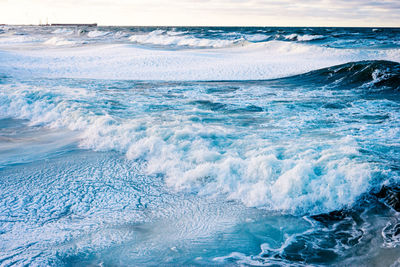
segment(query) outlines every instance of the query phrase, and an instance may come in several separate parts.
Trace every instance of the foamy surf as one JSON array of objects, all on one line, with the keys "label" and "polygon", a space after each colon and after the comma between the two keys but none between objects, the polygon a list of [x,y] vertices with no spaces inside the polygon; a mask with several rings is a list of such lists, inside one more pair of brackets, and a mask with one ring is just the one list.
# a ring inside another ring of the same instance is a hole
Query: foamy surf
[{"label": "foamy surf", "polygon": [[[231,99],[225,100],[218,94],[208,94],[202,91],[201,84],[195,84],[188,90],[178,88],[175,96],[160,107],[151,103],[147,97],[125,92],[125,99],[115,96],[119,101],[112,100],[111,104],[136,109],[134,119],[119,118],[112,115],[106,106],[107,113],[98,114],[80,103],[86,103],[96,98],[101,107],[102,101],[108,102],[107,96],[92,90],[43,87],[31,88],[21,85],[19,89],[3,87],[1,113],[3,118],[26,119],[32,125],[81,131],[80,146],[98,151],[116,150],[122,152],[131,160],[143,160],[147,162],[145,172],[149,175],[164,174],[167,185],[179,190],[194,188],[202,194],[226,193],[228,199],[237,199],[247,205],[294,213],[316,214],[339,209],[352,204],[362,194],[369,190],[373,181],[374,165],[356,160],[361,156],[359,146],[355,138],[345,134],[328,136],[330,138],[298,135],[299,128],[308,127],[308,122],[316,120],[327,110],[323,109],[316,115],[307,112],[305,116],[294,114],[286,118],[280,109],[268,108],[268,118],[259,118],[260,125],[242,124],[241,116],[266,116],[265,103],[261,96],[266,92],[258,91],[258,87],[240,88],[234,91],[242,100],[229,93]],[[387,68],[394,68],[393,72],[377,76],[378,71],[388,71],[384,65],[372,62],[337,67],[327,76],[324,70],[300,76],[299,80],[313,79],[311,75],[321,75],[320,79],[327,77],[332,80],[324,85],[342,86],[340,71],[345,68],[354,78],[353,84],[366,88],[394,86],[390,81],[399,77],[395,65],[387,64]],[[377,108],[378,102],[364,102],[353,108],[348,107],[346,111],[361,113],[366,117]],[[182,105],[180,114],[169,117],[169,106]],[[323,91],[319,93],[314,91],[311,96],[330,99],[332,91]],[[276,95],[267,101],[279,101],[284,93],[264,87]],[[286,99],[302,98],[300,91],[286,92]],[[201,115],[211,116],[215,122],[210,124],[198,120]],[[160,91],[154,88],[153,96],[160,99],[166,90],[162,86]],[[277,145],[274,135],[282,132],[290,133],[286,139],[282,134]],[[318,190],[319,184],[331,184],[327,191]],[[263,126],[267,123],[273,137],[264,132]],[[226,125],[222,123],[235,117],[237,122]],[[376,133],[381,131],[382,126],[370,129]],[[152,107],[161,112],[153,113],[147,111]],[[370,80],[361,79],[369,71]],[[181,96],[187,99],[184,103],[180,103]],[[165,117],[160,123],[159,116]]]}]

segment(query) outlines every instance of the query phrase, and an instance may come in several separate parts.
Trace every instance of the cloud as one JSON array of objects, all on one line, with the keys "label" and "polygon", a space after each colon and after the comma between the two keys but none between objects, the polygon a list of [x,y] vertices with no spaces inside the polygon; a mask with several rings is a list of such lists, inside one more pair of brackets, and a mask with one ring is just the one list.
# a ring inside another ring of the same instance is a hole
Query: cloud
[{"label": "cloud", "polygon": [[129,0],[66,0],[62,1],[46,0],[18,0],[10,1],[0,0],[0,23],[35,23],[48,17],[50,21],[65,22],[91,22],[95,21],[101,24],[148,25],[272,25],[292,26],[301,25],[318,26],[400,26],[400,1],[394,0],[371,1],[367,0],[273,0]]}]

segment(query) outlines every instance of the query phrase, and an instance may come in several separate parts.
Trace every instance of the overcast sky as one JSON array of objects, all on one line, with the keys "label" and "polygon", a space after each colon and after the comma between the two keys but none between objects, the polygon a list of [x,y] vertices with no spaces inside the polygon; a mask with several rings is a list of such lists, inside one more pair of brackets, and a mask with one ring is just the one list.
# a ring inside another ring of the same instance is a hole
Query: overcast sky
[{"label": "overcast sky", "polygon": [[96,22],[102,25],[172,25],[176,26],[185,25],[246,26],[369,26],[375,27],[380,26],[395,26],[400,27],[400,0],[286,0],[136,0],[66,0],[62,1],[54,0],[0,0],[0,23],[15,24],[36,24],[40,22],[59,23],[92,23]]}]

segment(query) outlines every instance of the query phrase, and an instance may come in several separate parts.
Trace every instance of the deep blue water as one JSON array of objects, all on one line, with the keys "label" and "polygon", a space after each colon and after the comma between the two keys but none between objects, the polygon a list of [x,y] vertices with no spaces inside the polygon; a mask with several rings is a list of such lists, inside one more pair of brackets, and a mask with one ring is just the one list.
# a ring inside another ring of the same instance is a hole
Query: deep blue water
[{"label": "deep blue water", "polygon": [[129,27],[69,28],[3,26],[0,31],[0,104],[0,265],[70,266],[195,265],[319,266],[324,265],[365,266],[395,266],[400,264],[400,55],[400,29],[340,28],[151,28]]}]

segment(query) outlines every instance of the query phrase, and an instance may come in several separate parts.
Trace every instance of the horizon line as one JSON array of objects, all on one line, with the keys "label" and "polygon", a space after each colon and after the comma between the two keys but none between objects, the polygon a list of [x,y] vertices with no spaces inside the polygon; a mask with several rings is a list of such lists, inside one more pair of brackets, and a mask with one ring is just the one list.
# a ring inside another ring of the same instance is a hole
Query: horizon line
[{"label": "horizon line", "polygon": [[107,25],[103,24],[99,24],[95,23],[61,23],[39,24],[14,24],[0,23],[0,26],[27,26],[56,27],[62,26],[64,24],[67,26],[72,24],[76,24],[77,26],[82,25],[82,26],[92,24],[97,24],[97,26],[91,26],[94,27],[187,27],[187,28],[191,27],[193,28],[198,27],[198,28],[202,27],[207,28],[205,27],[216,28],[301,28],[305,27],[314,28],[400,28],[400,26],[309,26],[305,25],[293,26],[286,26],[282,25],[278,26],[277,25],[273,26],[248,25],[119,25],[117,24],[113,25],[109,24]]}]

